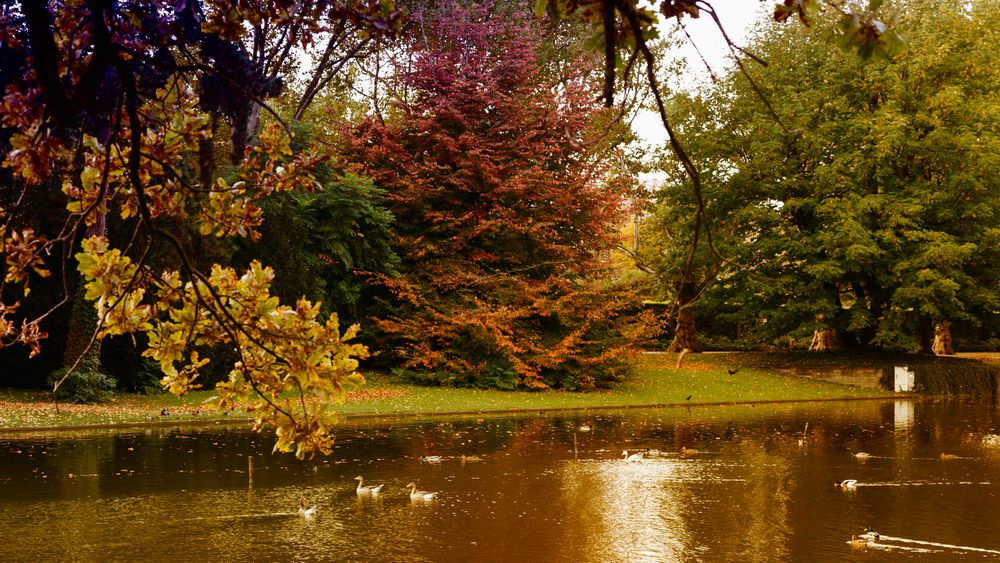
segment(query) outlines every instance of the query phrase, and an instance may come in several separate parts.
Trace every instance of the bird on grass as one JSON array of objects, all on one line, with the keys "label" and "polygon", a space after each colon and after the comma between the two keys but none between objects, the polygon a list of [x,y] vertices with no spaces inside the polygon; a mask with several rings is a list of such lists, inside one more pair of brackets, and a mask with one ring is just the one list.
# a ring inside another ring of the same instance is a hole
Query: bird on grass
[{"label": "bird on grass", "polygon": [[431,501],[435,499],[437,492],[432,492],[417,490],[415,483],[412,482],[405,486],[410,489],[410,497],[411,501],[419,502],[422,501]]},{"label": "bird on grass", "polygon": [[739,372],[740,368],[736,368],[734,369],[727,369],[728,374],[730,375],[734,375]]},{"label": "bird on grass", "polygon": [[687,401],[691,400],[692,396],[693,395],[689,395],[684,399]]},{"label": "bird on grass", "polygon": [[300,497],[299,502],[298,515],[308,520],[314,519],[317,513],[317,508],[314,506],[309,507],[305,498],[306,497]]},{"label": "bird on grass", "polygon": [[644,452],[638,452],[630,455],[627,450],[623,450],[622,454],[623,458],[626,462],[637,462],[642,460],[644,456]]},{"label": "bird on grass", "polygon": [[384,483],[377,486],[364,485],[364,480],[363,476],[358,476],[354,479],[358,481],[358,483],[356,491],[358,495],[378,495],[384,486]]}]

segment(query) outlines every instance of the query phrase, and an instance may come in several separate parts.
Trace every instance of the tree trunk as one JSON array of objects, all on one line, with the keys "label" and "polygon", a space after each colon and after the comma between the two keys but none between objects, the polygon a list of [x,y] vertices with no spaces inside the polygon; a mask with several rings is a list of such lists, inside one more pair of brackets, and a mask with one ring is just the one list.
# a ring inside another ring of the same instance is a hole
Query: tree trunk
[{"label": "tree trunk", "polygon": [[933,354],[932,347],[934,332],[934,327],[932,319],[929,316],[921,315],[919,321],[918,335],[920,347],[920,352],[924,354]]},{"label": "tree trunk", "polygon": [[839,345],[836,332],[832,327],[825,325],[825,315],[819,314],[816,318],[818,325],[814,331],[812,342],[809,347],[809,351],[828,351],[838,349]]},{"label": "tree trunk", "polygon": [[932,352],[937,355],[954,355],[952,336],[950,330],[950,323],[946,322],[936,323],[934,330],[935,334],[932,346]]},{"label": "tree trunk", "polygon": [[95,340],[93,345],[89,345],[98,323],[97,312],[91,303],[85,299],[84,282],[81,280],[74,296],[67,332],[67,340],[63,362],[64,367],[69,368],[76,365],[74,372],[92,372],[99,371],[101,347],[99,340]]},{"label": "tree trunk", "polygon": [[697,337],[694,312],[692,305],[679,308],[675,333],[674,338],[667,351],[671,353],[681,352],[686,349],[695,352],[701,352],[701,347],[697,340]]},{"label": "tree trunk", "polygon": [[257,101],[247,98],[245,106],[240,108],[240,110],[233,120],[231,137],[232,145],[231,162],[235,165],[240,164],[243,160],[246,148],[252,144],[257,135],[259,127],[259,120],[262,107]]},{"label": "tree trunk", "polygon": [[[98,320],[97,312],[92,304],[85,299],[85,288],[84,280],[80,278],[76,288],[67,329],[67,340],[64,352],[63,365],[68,370],[73,367],[73,372],[68,371],[54,386],[52,394],[57,395],[59,386],[74,373],[99,372],[101,349],[100,340],[95,339],[91,345],[91,340],[97,328]],[[87,228],[84,236],[88,237],[105,234],[106,225],[105,216],[100,214],[95,224]]]}]

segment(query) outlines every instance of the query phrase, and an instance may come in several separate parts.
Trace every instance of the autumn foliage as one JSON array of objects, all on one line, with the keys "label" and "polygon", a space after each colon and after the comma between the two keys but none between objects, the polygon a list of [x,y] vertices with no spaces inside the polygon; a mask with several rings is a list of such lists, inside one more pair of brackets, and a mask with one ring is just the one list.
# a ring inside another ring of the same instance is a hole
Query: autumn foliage
[{"label": "autumn foliage", "polygon": [[[20,310],[36,281],[59,268],[63,303],[71,300],[73,258],[88,299],[97,307],[95,338],[143,332],[149,344],[143,354],[160,365],[164,386],[178,394],[201,384],[200,373],[209,359],[204,351],[232,350],[238,361],[221,366],[228,379],[216,387],[219,409],[244,408],[262,425],[274,425],[278,450],[293,451],[300,457],[330,450],[331,405],[364,380],[355,370],[366,347],[348,342],[358,328],[341,329],[336,315],[322,315],[320,305],[301,298],[292,306],[280,304],[270,291],[274,272],[255,261],[240,269],[194,253],[192,239],[256,238],[263,218],[261,202],[275,194],[320,189],[314,172],[324,157],[311,147],[293,149],[290,128],[274,123],[258,129],[255,118],[264,99],[281,91],[281,79],[268,80],[261,63],[250,59],[241,43],[257,32],[259,52],[306,51],[322,33],[338,27],[360,37],[391,30],[399,18],[390,1],[356,8],[329,1],[242,3],[204,2],[5,2],[0,13],[0,87],[0,148],[2,152],[0,215],[0,253],[5,267],[0,283],[0,347],[19,342],[37,354],[45,335],[42,322],[49,313],[29,317]],[[220,118],[228,118],[231,131],[253,132],[252,147],[233,137],[235,171],[217,174],[204,158]],[[38,199],[47,193],[63,223],[41,232],[29,221],[25,203]],[[230,112],[208,101],[204,94],[220,83],[228,86]],[[261,30],[283,30],[268,41]]]},{"label": "autumn foliage", "polygon": [[543,36],[538,24],[524,17],[490,16],[485,9],[444,5],[424,22],[425,39],[412,43],[411,58],[397,68],[408,94],[385,123],[372,120],[354,128],[345,152],[387,195],[404,272],[398,279],[380,278],[390,296],[376,325],[384,337],[381,353],[398,357],[407,375],[446,382],[505,388],[591,388],[623,377],[641,328],[630,313],[635,303],[629,294],[602,279],[598,253],[609,245],[622,206],[620,196],[606,187],[604,155],[609,144],[604,133],[610,116],[598,107],[599,95],[587,73],[594,68],[593,61],[579,60],[571,72],[552,72],[539,54]]}]

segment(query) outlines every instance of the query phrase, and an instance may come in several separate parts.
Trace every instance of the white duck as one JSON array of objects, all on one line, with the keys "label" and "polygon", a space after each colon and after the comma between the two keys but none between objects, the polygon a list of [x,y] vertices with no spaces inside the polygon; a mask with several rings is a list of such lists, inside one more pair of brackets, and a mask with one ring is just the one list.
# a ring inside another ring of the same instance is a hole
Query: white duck
[{"label": "white duck", "polygon": [[857,480],[853,479],[846,479],[846,480],[835,482],[834,487],[845,490],[856,490],[857,486]]},{"label": "white duck", "polygon": [[625,461],[630,462],[634,462],[641,461],[644,456],[644,452],[638,452],[630,455],[627,450],[623,450],[622,454]]},{"label": "white duck", "polygon": [[418,490],[417,491],[415,483],[412,482],[405,486],[410,489],[410,495],[411,501],[430,501],[435,499],[437,492],[430,492]]},{"label": "white duck", "polygon": [[314,506],[308,507],[305,497],[300,497],[299,502],[298,514],[302,517],[308,520],[314,519],[317,513],[317,508]]},{"label": "white duck", "polygon": [[357,489],[356,490],[358,495],[378,495],[384,486],[384,483],[377,486],[364,485],[364,481],[363,476],[358,476],[354,479],[358,481]]}]

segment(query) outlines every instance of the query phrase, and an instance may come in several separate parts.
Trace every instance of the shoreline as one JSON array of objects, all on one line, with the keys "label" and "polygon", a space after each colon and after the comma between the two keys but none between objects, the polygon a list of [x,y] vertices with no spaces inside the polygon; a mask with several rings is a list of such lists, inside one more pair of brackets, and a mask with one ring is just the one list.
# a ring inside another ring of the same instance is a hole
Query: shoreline
[{"label": "shoreline", "polygon": [[[423,386],[392,378],[382,373],[365,373],[366,383],[361,389],[350,392],[343,403],[329,405],[341,422],[372,420],[410,420],[434,417],[507,416],[537,413],[568,413],[607,410],[708,407],[863,400],[923,399],[945,396],[972,398],[994,396],[1000,365],[980,359],[947,359],[861,354],[763,353],[719,352],[691,355],[679,370],[674,363],[678,355],[652,352],[640,356],[633,376],[612,388],[585,392],[550,390],[542,392]],[[58,433],[88,430],[114,430],[190,426],[222,426],[253,425],[253,419],[237,410],[224,414],[204,407],[204,402],[215,394],[212,390],[194,391],[180,398],[166,393],[151,395],[122,394],[105,403],[93,405],[53,403],[43,391],[0,389],[0,437],[46,432]],[[937,379],[948,382],[963,374],[953,366],[965,366],[968,373],[990,369],[993,384],[927,388],[920,393],[889,391],[879,386],[878,367],[918,363],[926,370],[941,371]]]},{"label": "shoreline", "polygon": [[[513,409],[424,412],[371,413],[355,413],[338,415],[339,419],[345,421],[382,419],[386,420],[476,416],[512,415],[535,413],[543,414],[644,409],[654,409],[732,406],[746,406],[837,402],[915,400],[934,399],[939,397],[909,394],[878,396],[801,399],[784,399],[749,401],[721,401],[693,403],[663,403],[622,405],[551,407]],[[0,427],[0,437],[19,434],[72,432],[84,430],[114,430],[162,428],[196,426],[227,426],[252,425],[255,421],[250,418],[177,419],[171,420],[147,421],[47,426]]]}]

